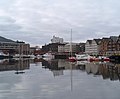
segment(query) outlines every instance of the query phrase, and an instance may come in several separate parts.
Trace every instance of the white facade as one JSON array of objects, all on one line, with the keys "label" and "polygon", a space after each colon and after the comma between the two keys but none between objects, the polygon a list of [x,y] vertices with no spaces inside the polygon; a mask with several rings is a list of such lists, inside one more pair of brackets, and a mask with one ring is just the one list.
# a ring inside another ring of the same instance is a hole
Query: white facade
[{"label": "white facade", "polygon": [[53,36],[53,38],[51,40],[52,43],[63,43],[63,38],[61,38]]},{"label": "white facade", "polygon": [[[71,46],[72,50],[72,52],[76,52],[78,50],[77,47],[78,43],[73,43],[71,44],[72,48]],[[68,44],[66,44],[64,49],[66,53],[67,52],[71,52],[70,49],[71,51],[70,47],[70,43]]]},{"label": "white facade", "polygon": [[92,39],[92,49],[91,47],[92,54],[98,54],[99,50],[99,46],[94,39],[93,41]]},{"label": "white facade", "polygon": [[99,45],[95,39],[91,40],[87,40],[86,44],[85,45],[85,53],[90,54],[97,55],[99,52]]},{"label": "white facade", "polygon": [[65,45],[58,45],[58,52],[65,52]]},{"label": "white facade", "polygon": [[92,43],[91,45],[92,41],[93,40],[87,40],[85,46],[85,53],[90,54],[92,51]]}]

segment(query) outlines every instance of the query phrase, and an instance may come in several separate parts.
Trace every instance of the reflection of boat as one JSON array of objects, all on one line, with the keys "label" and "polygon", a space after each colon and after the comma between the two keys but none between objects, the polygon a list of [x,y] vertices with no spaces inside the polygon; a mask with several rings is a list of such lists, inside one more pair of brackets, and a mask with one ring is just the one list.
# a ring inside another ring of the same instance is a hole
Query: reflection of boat
[{"label": "reflection of boat", "polygon": [[16,54],[12,57],[15,58],[30,58],[30,56],[28,55],[24,55]]},{"label": "reflection of boat", "polygon": [[77,61],[76,63],[77,67],[79,65],[86,65],[84,64],[89,63],[89,61]]},{"label": "reflection of boat", "polygon": [[36,56],[32,54],[33,55],[29,55],[30,58],[36,58]]},{"label": "reflection of boat", "polygon": [[26,73],[22,71],[18,71],[14,73],[17,74],[21,74]]}]

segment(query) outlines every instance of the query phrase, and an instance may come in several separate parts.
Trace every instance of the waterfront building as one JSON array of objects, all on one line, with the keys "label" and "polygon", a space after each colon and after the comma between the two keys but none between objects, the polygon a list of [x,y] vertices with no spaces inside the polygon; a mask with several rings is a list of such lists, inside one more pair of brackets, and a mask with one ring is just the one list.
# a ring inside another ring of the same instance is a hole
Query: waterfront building
[{"label": "waterfront building", "polygon": [[42,52],[46,53],[49,52],[57,53],[58,52],[64,52],[64,45],[66,44],[56,43],[50,43],[50,44],[42,46],[42,50],[41,48]]},{"label": "waterfront building", "polygon": [[63,38],[58,38],[60,37],[53,36],[52,40],[51,38],[51,43],[63,43]]},{"label": "waterfront building", "polygon": [[12,55],[16,53],[16,49],[18,48],[18,44],[14,42],[0,42],[0,48],[1,52],[5,53],[3,54],[8,54]]},{"label": "waterfront building", "polygon": [[20,41],[15,42],[19,45],[18,46],[16,50],[17,50],[17,54],[24,55],[29,55],[30,51],[30,44],[26,44],[25,42],[21,41]]},{"label": "waterfront building", "polygon": [[[72,52],[75,53],[79,53],[80,50],[79,43],[71,43],[72,48],[71,46],[72,50]],[[65,52],[68,53],[70,52],[70,43],[69,43],[65,45]]]},{"label": "waterfront building", "polygon": [[5,38],[0,36],[0,51],[4,53],[5,54],[10,55],[21,54],[28,55],[29,54],[30,46],[31,45],[27,44],[24,42],[15,41],[8,39]]},{"label": "waterfront building", "polygon": [[107,50],[108,48],[107,55],[115,55],[116,53],[116,46],[118,38],[117,36],[110,36],[110,38],[108,43],[108,47]]},{"label": "waterfront building", "polygon": [[108,48],[108,46],[109,38],[102,38],[102,39],[99,46],[99,53],[100,55],[104,55],[105,56],[107,52]]},{"label": "waterfront building", "polygon": [[120,34],[119,36],[116,43],[116,54],[119,55],[120,55]]},{"label": "waterfront building", "polygon": [[87,40],[85,46],[85,53],[93,55],[98,55],[99,53],[99,45],[101,41],[101,39],[95,39],[91,40]]},{"label": "waterfront building", "polygon": [[36,48],[37,47],[30,47],[30,55],[31,55],[35,54]]},{"label": "waterfront building", "polygon": [[64,53],[65,51],[65,44],[59,44],[58,47],[58,52],[60,53]]},{"label": "waterfront building", "polygon": [[79,43],[79,53],[84,53],[85,51],[85,43]]},{"label": "waterfront building", "polygon": [[85,53],[90,54],[91,54],[92,41],[93,40],[87,40],[85,44]]},{"label": "waterfront building", "polygon": [[48,44],[44,44],[46,45],[42,46],[42,49],[41,49],[43,53],[48,53],[46,52],[50,51],[50,47],[49,46],[51,45]]},{"label": "waterfront building", "polygon": [[5,38],[0,36],[0,52],[3,52],[5,54],[10,54],[11,55],[16,53],[16,50],[18,46],[18,44],[16,44],[16,42],[12,40],[8,39]]}]

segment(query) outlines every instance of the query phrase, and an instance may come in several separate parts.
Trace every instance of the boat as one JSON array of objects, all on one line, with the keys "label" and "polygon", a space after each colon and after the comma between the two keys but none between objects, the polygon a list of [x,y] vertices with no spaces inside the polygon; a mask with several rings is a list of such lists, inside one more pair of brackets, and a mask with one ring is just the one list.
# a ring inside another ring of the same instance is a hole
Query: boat
[{"label": "boat", "polygon": [[104,56],[100,56],[98,57],[100,61],[110,61],[110,58]]},{"label": "boat", "polygon": [[72,56],[74,57],[69,57],[69,61],[71,62],[75,62],[76,61],[76,57]]},{"label": "boat", "polygon": [[4,54],[3,52],[0,52],[0,59],[12,58],[14,57],[8,54]]},{"label": "boat", "polygon": [[71,30],[71,35],[70,48],[70,57],[68,58],[70,62],[75,62],[76,60],[76,56],[75,58],[72,54],[72,28]]},{"label": "boat", "polygon": [[51,55],[53,54],[49,52],[44,54],[41,56],[44,58],[54,59],[54,55]]},{"label": "boat", "polygon": [[79,61],[87,61],[91,59],[93,59],[93,57],[87,54],[75,54],[76,56],[76,60]]}]

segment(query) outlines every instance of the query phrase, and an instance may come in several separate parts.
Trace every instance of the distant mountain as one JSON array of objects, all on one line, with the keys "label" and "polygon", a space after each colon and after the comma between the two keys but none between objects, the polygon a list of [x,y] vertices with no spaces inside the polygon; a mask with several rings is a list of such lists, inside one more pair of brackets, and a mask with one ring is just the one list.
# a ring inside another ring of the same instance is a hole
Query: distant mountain
[{"label": "distant mountain", "polygon": [[0,42],[15,42],[15,41],[5,38],[1,36],[0,37]]}]

